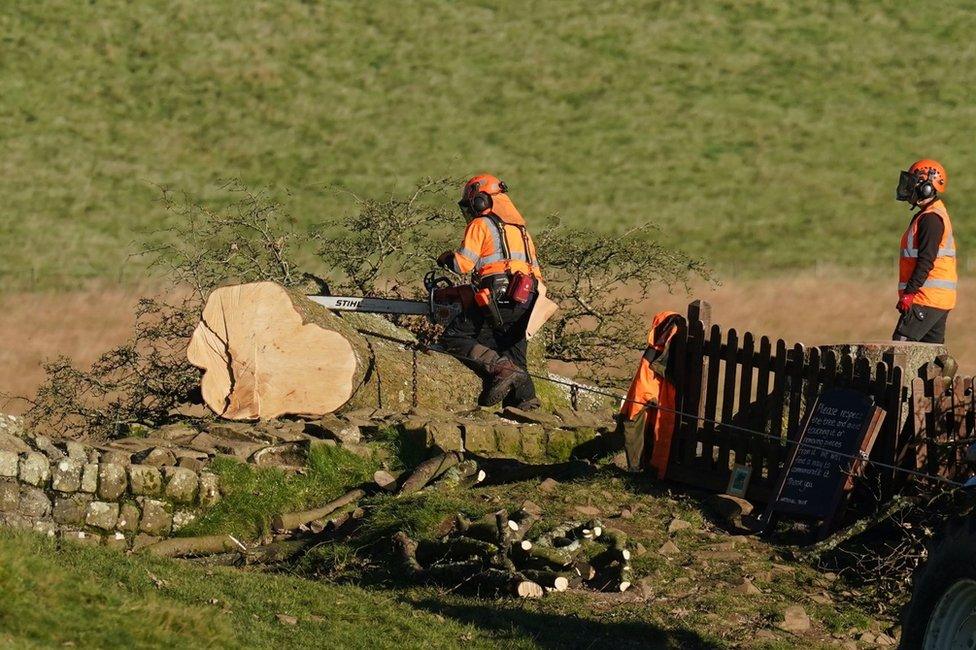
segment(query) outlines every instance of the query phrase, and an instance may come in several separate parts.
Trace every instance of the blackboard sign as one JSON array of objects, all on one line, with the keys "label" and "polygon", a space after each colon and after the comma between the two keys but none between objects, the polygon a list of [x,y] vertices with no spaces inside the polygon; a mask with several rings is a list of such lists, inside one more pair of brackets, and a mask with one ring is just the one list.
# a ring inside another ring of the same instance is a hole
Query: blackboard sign
[{"label": "blackboard sign", "polygon": [[853,390],[837,388],[826,391],[811,408],[797,445],[790,450],[774,499],[769,505],[767,520],[773,512],[824,520],[828,527],[845,495],[853,485],[853,478],[860,472],[862,463],[856,459],[869,456],[885,412],[874,406],[871,397]]}]

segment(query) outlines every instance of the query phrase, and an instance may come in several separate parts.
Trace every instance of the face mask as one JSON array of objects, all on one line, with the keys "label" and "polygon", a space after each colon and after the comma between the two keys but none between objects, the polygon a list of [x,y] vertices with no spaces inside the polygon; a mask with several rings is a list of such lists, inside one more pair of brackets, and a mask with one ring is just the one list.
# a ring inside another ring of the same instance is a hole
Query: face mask
[{"label": "face mask", "polygon": [[896,191],[896,199],[900,201],[913,201],[918,179],[912,174],[907,171],[901,171]]}]

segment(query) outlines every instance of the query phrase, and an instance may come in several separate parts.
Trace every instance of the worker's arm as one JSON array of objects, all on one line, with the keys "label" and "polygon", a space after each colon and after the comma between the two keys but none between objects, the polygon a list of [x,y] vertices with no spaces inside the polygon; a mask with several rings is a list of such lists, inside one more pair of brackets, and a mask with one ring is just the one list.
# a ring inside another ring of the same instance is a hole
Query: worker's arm
[{"label": "worker's arm", "polygon": [[484,220],[479,218],[473,220],[467,225],[461,245],[455,252],[451,261],[453,271],[464,276],[473,271],[480,258],[486,235]]},{"label": "worker's arm", "polygon": [[944,225],[941,218],[936,213],[924,213],[919,218],[916,234],[917,239],[916,243],[918,254],[914,269],[904,289],[904,293],[915,293],[919,291],[933,268],[944,232]]}]

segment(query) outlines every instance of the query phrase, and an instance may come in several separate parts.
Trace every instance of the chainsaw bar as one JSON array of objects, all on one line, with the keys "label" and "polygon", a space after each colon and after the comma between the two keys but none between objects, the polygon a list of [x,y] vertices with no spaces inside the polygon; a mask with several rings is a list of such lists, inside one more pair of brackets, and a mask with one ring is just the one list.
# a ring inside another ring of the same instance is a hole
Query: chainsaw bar
[{"label": "chainsaw bar", "polygon": [[310,300],[331,310],[384,314],[431,315],[431,305],[423,301],[361,297],[333,296],[306,296]]}]

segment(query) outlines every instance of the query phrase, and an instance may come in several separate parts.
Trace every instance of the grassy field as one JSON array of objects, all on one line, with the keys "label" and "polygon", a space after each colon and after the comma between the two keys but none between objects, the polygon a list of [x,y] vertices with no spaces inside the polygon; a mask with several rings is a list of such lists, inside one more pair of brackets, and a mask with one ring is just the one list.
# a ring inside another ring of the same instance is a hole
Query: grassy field
[{"label": "grassy field", "polygon": [[949,168],[951,203],[965,263],[969,206],[976,197],[976,153],[970,145],[976,110],[969,96],[976,81],[975,14],[963,3],[944,3],[934,9],[898,2],[654,2],[522,3],[511,0],[403,2],[146,2],[49,0],[0,6],[0,290],[58,288],[97,278],[138,282],[143,269],[127,258],[133,244],[166,223],[156,184],[219,200],[219,179],[238,178],[253,187],[273,186],[302,226],[326,223],[352,203],[329,187],[339,185],[366,196],[406,189],[423,176],[462,176],[487,168],[508,179],[514,197],[531,219],[557,212],[569,221],[608,229],[655,219],[665,239],[709,259],[722,271],[761,274],[823,265],[888,270],[907,211],[892,200],[897,172],[917,156],[938,156]]}]

